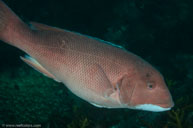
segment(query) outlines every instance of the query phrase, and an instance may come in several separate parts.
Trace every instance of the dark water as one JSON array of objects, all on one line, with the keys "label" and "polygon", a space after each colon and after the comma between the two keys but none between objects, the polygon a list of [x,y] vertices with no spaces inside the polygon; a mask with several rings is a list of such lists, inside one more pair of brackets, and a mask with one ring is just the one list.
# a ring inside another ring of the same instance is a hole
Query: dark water
[{"label": "dark water", "polygon": [[34,125],[34,127],[52,128],[193,128],[193,34],[193,0],[112,0],[28,0],[5,0],[8,6],[27,23],[34,21],[78,32],[103,39],[123,46],[130,51],[142,57],[156,67],[164,75],[166,82],[175,102],[175,106],[171,111],[159,113],[148,112],[125,109],[103,109],[94,107],[75,96],[62,85],[50,79],[35,71],[22,62],[18,57],[25,53],[0,41],[0,125],[9,127],[8,124],[14,124],[23,127],[20,124]]}]

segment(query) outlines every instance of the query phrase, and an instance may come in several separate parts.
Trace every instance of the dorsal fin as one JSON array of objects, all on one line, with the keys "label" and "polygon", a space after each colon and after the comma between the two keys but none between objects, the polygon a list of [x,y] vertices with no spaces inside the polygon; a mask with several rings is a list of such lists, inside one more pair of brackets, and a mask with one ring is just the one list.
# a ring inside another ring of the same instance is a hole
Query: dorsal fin
[{"label": "dorsal fin", "polygon": [[35,60],[35,59],[31,57],[26,55],[25,57],[20,57],[23,61],[38,71],[42,73],[46,76],[53,79],[58,82],[60,82],[60,81],[56,79],[54,75],[53,75],[48,71],[40,64],[39,63],[39,62]]},{"label": "dorsal fin", "polygon": [[30,22],[30,23],[32,26],[33,27],[38,30],[43,30],[54,31],[58,32],[56,31],[60,32],[64,30],[54,27],[53,27],[43,24],[35,22]]}]

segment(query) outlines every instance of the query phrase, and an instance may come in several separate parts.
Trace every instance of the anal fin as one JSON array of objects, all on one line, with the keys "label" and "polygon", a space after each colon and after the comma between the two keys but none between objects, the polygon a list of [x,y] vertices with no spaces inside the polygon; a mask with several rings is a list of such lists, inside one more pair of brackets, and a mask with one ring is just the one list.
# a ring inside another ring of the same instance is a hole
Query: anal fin
[{"label": "anal fin", "polygon": [[58,82],[60,82],[60,81],[56,79],[54,75],[53,75],[48,71],[37,61],[33,58],[29,56],[26,55],[25,57],[21,57],[23,56],[19,57],[26,63],[32,67],[36,70],[48,77],[53,79]]}]

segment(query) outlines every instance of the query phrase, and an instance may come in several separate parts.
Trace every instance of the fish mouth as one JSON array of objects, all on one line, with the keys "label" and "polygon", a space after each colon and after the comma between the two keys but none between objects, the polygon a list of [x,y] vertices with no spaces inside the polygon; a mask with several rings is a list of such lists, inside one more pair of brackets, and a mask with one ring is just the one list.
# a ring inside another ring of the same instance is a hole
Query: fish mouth
[{"label": "fish mouth", "polygon": [[174,102],[173,101],[168,104],[154,104],[163,108],[170,108],[174,107]]}]

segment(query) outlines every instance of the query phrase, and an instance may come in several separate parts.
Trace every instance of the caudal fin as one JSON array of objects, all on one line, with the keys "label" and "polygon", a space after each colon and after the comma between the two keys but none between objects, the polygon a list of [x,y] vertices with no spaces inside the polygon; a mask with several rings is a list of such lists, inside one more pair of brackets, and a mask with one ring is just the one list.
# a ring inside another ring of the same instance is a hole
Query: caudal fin
[{"label": "caudal fin", "polygon": [[5,42],[10,43],[8,44],[18,47],[20,46],[17,46],[21,44],[17,44],[17,43],[21,36],[22,35],[27,32],[29,32],[30,28],[23,22],[22,22],[16,14],[2,1],[0,0],[0,40],[3,40]]}]

